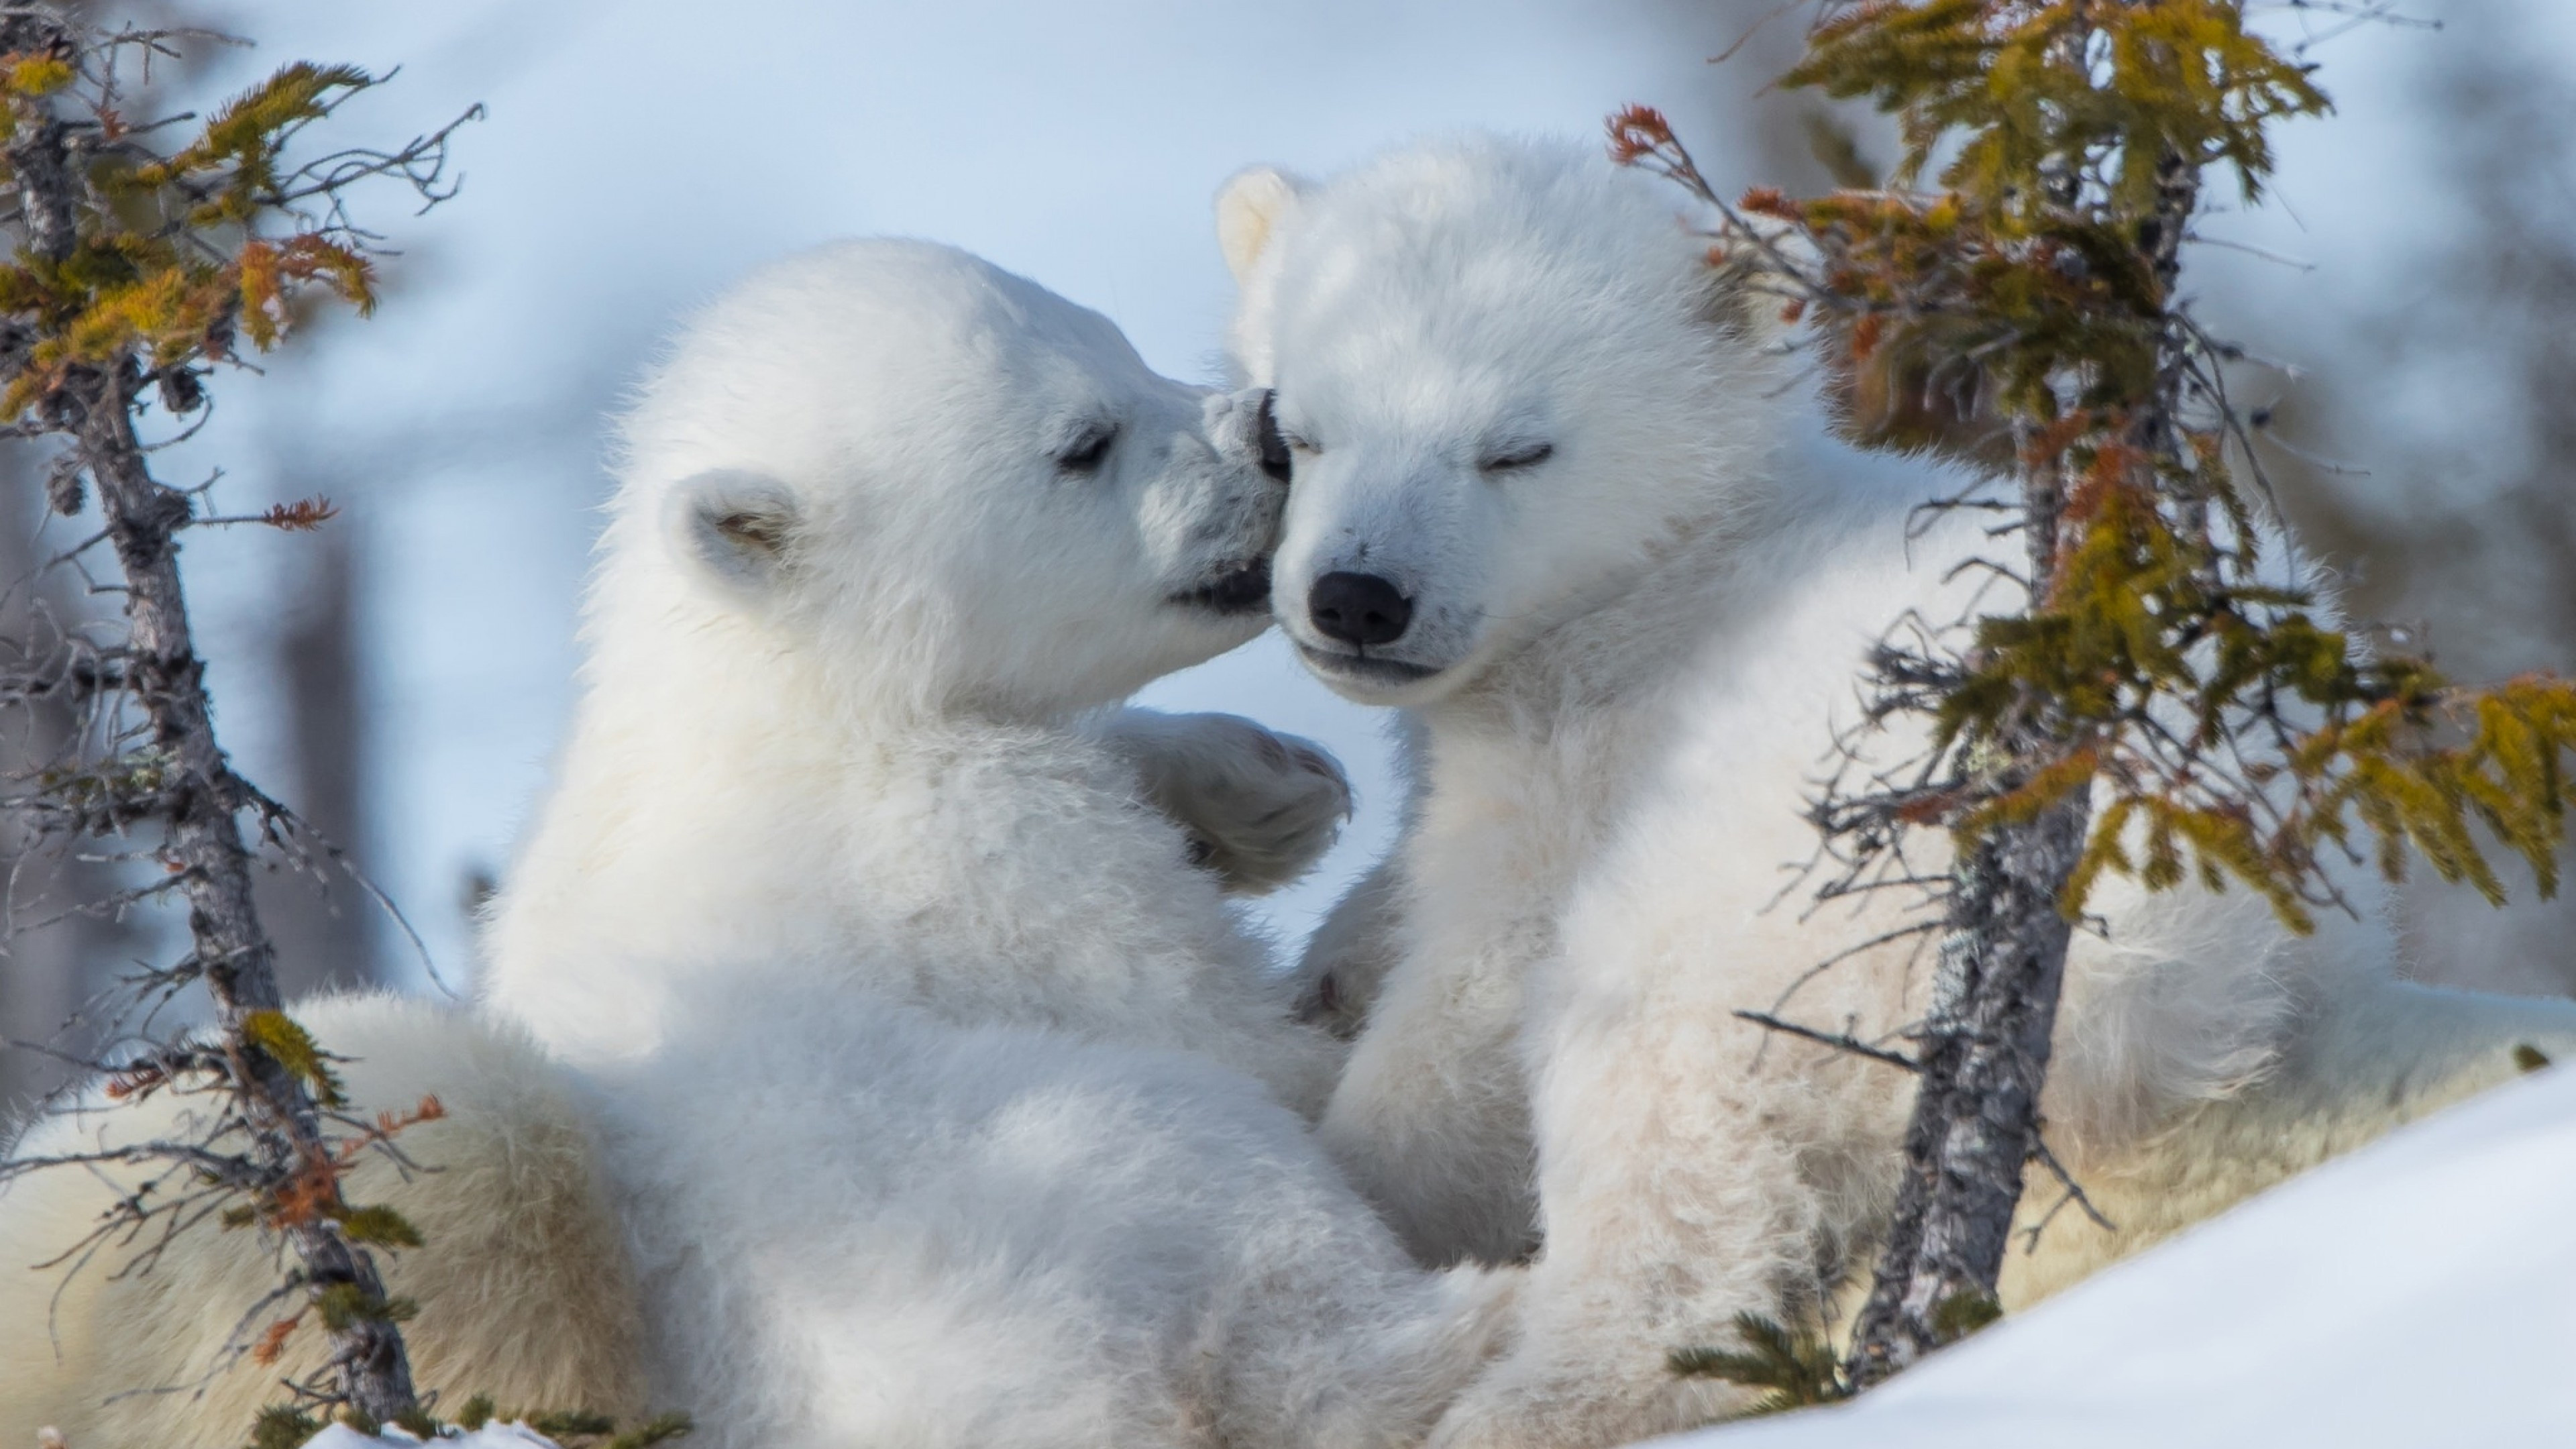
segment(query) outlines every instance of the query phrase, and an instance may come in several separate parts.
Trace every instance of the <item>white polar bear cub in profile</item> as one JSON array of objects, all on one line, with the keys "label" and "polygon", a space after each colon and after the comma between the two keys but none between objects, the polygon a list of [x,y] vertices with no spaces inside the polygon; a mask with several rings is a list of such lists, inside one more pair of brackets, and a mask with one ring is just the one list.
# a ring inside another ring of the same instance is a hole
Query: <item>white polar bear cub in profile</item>
[{"label": "white polar bear cub in profile", "polygon": [[[1423,1274],[1317,1153],[1293,1111],[1320,1107],[1334,1048],[1286,1020],[1284,995],[1217,895],[1293,876],[1327,842],[1347,796],[1329,759],[1237,719],[1090,712],[1261,629],[1282,486],[1259,472],[1252,409],[1152,375],[1106,321],[955,251],[880,241],[833,247],[767,271],[698,318],[628,420],[624,479],[591,602],[586,696],[554,790],[500,906],[482,1013],[372,997],[299,1003],[367,1111],[440,1093],[449,1115],[403,1138],[425,1175],[363,1160],[352,1196],[399,1207],[430,1239],[387,1265],[389,1286],[422,1304],[407,1333],[422,1388],[534,1407],[688,1408],[717,1445],[1379,1445],[1415,1440],[1476,1363],[1497,1280]],[[276,1391],[275,1373],[242,1365],[182,1394],[217,1364],[278,1267],[251,1234],[190,1233],[144,1275],[24,1271],[80,1240],[127,1181],[54,1170],[0,1192],[0,1439],[27,1444],[47,1422],[103,1442],[226,1449]],[[16,1147],[32,1154],[155,1136],[184,1107],[169,1100],[49,1120]],[[312,1332],[279,1370],[315,1369]]]},{"label": "white polar bear cub in profile", "polygon": [[1253,404],[1156,377],[1106,320],[956,250],[880,240],[834,246],[757,274],[689,325],[625,424],[621,484],[588,608],[586,692],[549,798],[491,925],[487,1006],[523,1022],[590,1087],[643,1285],[659,1380],[721,1446],[1383,1445],[1414,1441],[1477,1363],[1502,1278],[1423,1273],[1312,1145],[1297,1110],[1319,1104],[1334,1065],[1330,1041],[1288,1019],[1283,991],[1172,823],[1142,803],[1132,756],[1081,727],[1092,711],[1259,632],[1283,487],[1260,471]]},{"label": "white polar bear cub in profile", "polygon": [[[1427,1262],[1537,1256],[1517,1299],[1517,1342],[1448,1413],[1435,1446],[1604,1446],[1724,1414],[1740,1391],[1666,1371],[1672,1349],[1734,1344],[1734,1315],[1815,1312],[1880,1229],[1892,1204],[1910,1084],[1881,1064],[1764,1032],[1732,1013],[1770,1009],[1868,1038],[1914,1019],[1929,985],[1894,944],[1807,978],[1810,968],[1899,924],[1890,898],[1809,913],[1780,898],[1815,842],[1801,811],[1869,644],[1909,611],[1952,619],[1978,576],[1950,582],[1954,564],[1992,545],[1971,521],[1907,541],[1908,497],[1771,472],[1787,382],[1669,191],[1586,148],[1473,140],[1403,150],[1319,188],[1252,171],[1220,200],[1220,231],[1245,293],[1234,345],[1250,382],[1271,384],[1294,475],[1273,606],[1306,663],[1346,697],[1408,708],[1423,786],[1398,854],[1324,937],[1348,997],[1365,996],[1371,963],[1392,960],[1320,1133]],[[2104,1233],[2067,1212],[2007,1271],[2007,1302],[2025,1301],[2282,1176],[2517,1071],[2517,1047],[2576,1050],[2576,1005],[2473,996],[2399,983],[2378,881],[2343,882],[2364,913],[2299,940],[2250,899],[2105,887],[2092,904],[2108,925],[2074,947],[2046,1104],[2051,1141],[2117,1227]],[[1940,872],[1938,840],[1912,865]]]}]

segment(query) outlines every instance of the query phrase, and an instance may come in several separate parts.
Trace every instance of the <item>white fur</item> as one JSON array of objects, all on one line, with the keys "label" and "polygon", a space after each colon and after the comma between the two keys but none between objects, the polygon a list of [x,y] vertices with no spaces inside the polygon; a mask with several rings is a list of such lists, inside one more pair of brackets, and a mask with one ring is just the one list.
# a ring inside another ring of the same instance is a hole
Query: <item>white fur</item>
[{"label": "white fur", "polygon": [[[1309,665],[1350,698],[1408,706],[1422,734],[1423,797],[1399,853],[1400,912],[1363,909],[1392,932],[1398,955],[1321,1127],[1328,1144],[1428,1262],[1510,1258],[1544,1243],[1522,1294],[1519,1342],[1445,1418],[1435,1444],[1603,1446],[1725,1413],[1735,1391],[1666,1373],[1670,1349],[1732,1343],[1735,1313],[1793,1314],[1822,1306],[1888,1211],[1910,1084],[1889,1068],[1761,1031],[1731,1013],[1777,1006],[1807,968],[1898,923],[1890,898],[1805,912],[1785,868],[1815,850],[1799,809],[1851,704],[1862,651],[1909,607],[1951,618],[1978,576],[1944,582],[1955,561],[1992,546],[1962,522],[1906,545],[1906,499],[1773,475],[1784,379],[1656,183],[1571,147],[1473,139],[1402,150],[1319,188],[1237,183],[1226,204],[1265,211],[1236,338],[1247,380],[1277,386],[1277,418],[1300,446],[1273,602]],[[2102,1199],[2115,1233],[2065,1213],[2006,1274],[2016,1304],[2391,1125],[2514,1073],[2514,1046],[2576,1051],[2576,1006],[2441,993],[2398,983],[2378,883],[2348,880],[2363,915],[2296,939],[2244,894],[2147,896],[2115,883],[2096,894],[2109,931],[2074,948],[2047,1106],[2052,1143]],[[1929,979],[1895,946],[1860,956],[1802,986],[1781,1009],[1830,1029],[1893,1030],[1918,1014]],[[1414,600],[1413,627],[1358,659],[1307,618],[1306,590],[1326,571],[1376,571]],[[1555,450],[1535,467],[1477,466],[1536,438]]]},{"label": "white fur", "polygon": [[[1384,858],[1351,887],[1309,936],[1295,971],[1300,1016],[1347,1040],[1357,1036],[1387,976],[1402,954],[1400,940],[1407,893],[1400,851]],[[1419,818],[1424,772],[1420,767],[1421,734],[1407,714],[1394,713],[1395,774],[1408,785],[1397,823],[1399,837],[1410,834]]]},{"label": "white fur", "polygon": [[[587,689],[556,784],[492,921],[488,998],[576,1066],[598,1107],[655,1328],[656,1373],[723,1445],[1384,1444],[1416,1438],[1480,1355],[1493,1280],[1423,1275],[1326,1165],[1296,1114],[1318,1106],[1334,1064],[1328,1040],[1287,1020],[1285,994],[1172,823],[1146,807],[1134,745],[1090,716],[1149,679],[1250,638],[1260,612],[1220,614],[1181,596],[1259,560],[1274,537],[1279,490],[1255,469],[1248,408],[1153,376],[1106,321],[971,258],[924,244],[876,242],[833,247],[760,274],[692,323],[628,420],[623,480],[589,607]],[[1342,801],[1337,771],[1286,751],[1302,800]],[[1116,439],[1095,470],[1057,462],[1107,426]]]},{"label": "white fur", "polygon": [[[357,1115],[409,1111],[434,1094],[447,1115],[404,1131],[397,1144],[420,1172],[409,1175],[384,1155],[362,1156],[345,1183],[351,1202],[397,1204],[431,1247],[376,1255],[390,1293],[415,1300],[421,1313],[405,1327],[416,1383],[453,1409],[475,1391],[522,1408],[584,1408],[629,1417],[646,1408],[639,1300],[589,1129],[559,1074],[522,1030],[421,1002],[369,995],[302,1002],[295,1014],[327,1048],[351,1058],[341,1070]],[[282,1280],[278,1244],[200,1221],[144,1271],[131,1270],[143,1242],[110,1241],[77,1272],[35,1267],[85,1239],[120,1192],[131,1192],[165,1170],[52,1168],[21,1177],[0,1193],[0,1444],[31,1445],[41,1425],[58,1425],[72,1445],[239,1449],[260,1406],[281,1401],[280,1375],[305,1376],[321,1364],[322,1331],[308,1320],[276,1367],[265,1369],[230,1356],[288,1311],[245,1317]],[[182,1126],[190,1104],[164,1096],[117,1106],[92,1095],[74,1109],[38,1122],[11,1150],[37,1158],[151,1139]]]}]

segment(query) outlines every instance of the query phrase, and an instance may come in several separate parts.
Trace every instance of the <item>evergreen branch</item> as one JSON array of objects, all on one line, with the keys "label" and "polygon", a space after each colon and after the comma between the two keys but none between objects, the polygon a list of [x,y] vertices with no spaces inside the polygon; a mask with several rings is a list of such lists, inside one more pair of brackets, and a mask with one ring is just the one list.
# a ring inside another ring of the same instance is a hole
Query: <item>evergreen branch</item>
[{"label": "evergreen branch", "polygon": [[1677,1376],[1718,1378],[1759,1392],[1740,1413],[1747,1418],[1844,1400],[1857,1391],[1842,1371],[1841,1359],[1826,1336],[1811,1329],[1793,1330],[1760,1314],[1738,1313],[1733,1324],[1744,1351],[1697,1347],[1676,1350],[1667,1357],[1668,1370]]},{"label": "evergreen branch", "polygon": [[1739,1009],[1730,1013],[1735,1017],[1772,1031],[1800,1038],[1914,1073],[1922,1071],[1921,1063],[1915,1059],[1862,1041],[1848,1033],[1830,1033],[1779,1018],[1768,1013]]}]

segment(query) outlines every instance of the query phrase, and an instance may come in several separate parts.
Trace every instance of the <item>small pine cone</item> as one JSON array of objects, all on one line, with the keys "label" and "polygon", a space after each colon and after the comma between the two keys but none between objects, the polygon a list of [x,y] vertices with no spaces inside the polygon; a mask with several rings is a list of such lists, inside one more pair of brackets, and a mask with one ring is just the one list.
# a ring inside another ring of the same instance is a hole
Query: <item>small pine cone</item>
[{"label": "small pine cone", "polygon": [[85,501],[82,470],[74,454],[66,453],[57,459],[46,475],[45,490],[48,503],[54,512],[67,517],[78,514]]},{"label": "small pine cone", "polygon": [[204,404],[204,392],[197,373],[191,368],[180,366],[167,369],[158,374],[159,399],[164,409],[174,417],[195,411]]}]

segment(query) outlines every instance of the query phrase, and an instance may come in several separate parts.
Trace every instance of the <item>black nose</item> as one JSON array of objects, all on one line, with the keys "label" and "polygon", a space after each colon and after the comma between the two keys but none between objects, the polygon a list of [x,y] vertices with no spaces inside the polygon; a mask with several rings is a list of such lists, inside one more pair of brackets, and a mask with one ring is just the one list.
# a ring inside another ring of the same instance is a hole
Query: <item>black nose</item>
[{"label": "black nose", "polygon": [[1309,592],[1309,615],[1315,627],[1328,637],[1358,646],[1384,645],[1402,637],[1414,612],[1412,602],[1383,577],[1339,570],[1318,578]]}]

